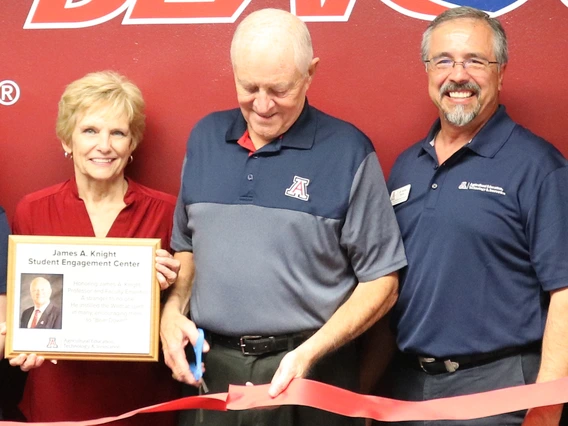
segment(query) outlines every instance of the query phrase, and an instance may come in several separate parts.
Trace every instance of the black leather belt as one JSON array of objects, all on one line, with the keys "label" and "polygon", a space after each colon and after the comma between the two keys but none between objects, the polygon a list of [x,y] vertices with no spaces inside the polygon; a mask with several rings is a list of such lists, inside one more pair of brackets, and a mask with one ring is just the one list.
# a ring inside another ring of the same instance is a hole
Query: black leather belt
[{"label": "black leather belt", "polygon": [[239,350],[245,355],[249,355],[253,356],[284,351],[288,351],[294,349],[313,335],[316,331],[307,331],[297,333],[272,336],[246,335],[242,336],[226,336],[208,332],[205,333],[206,340],[212,345],[220,345],[232,349]]},{"label": "black leather belt", "polygon": [[417,369],[420,369],[429,374],[451,373],[461,369],[465,369],[489,363],[507,357],[530,352],[539,352],[541,348],[541,342],[526,346],[507,348],[491,352],[471,355],[461,355],[437,358],[404,353],[400,353],[400,358],[405,364]]}]

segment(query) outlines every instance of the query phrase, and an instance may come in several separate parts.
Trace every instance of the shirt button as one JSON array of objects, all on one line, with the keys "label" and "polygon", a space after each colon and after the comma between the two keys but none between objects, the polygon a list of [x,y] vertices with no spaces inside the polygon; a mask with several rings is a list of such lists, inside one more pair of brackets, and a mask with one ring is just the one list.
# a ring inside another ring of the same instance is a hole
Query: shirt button
[{"label": "shirt button", "polygon": [[247,179],[247,180],[252,181],[254,177],[253,178],[253,174],[248,174]]},{"label": "shirt button", "polygon": [[257,159],[258,157],[258,155],[254,154],[256,155],[252,155],[252,158]]},{"label": "shirt button", "polygon": [[434,166],[434,170],[436,170],[440,167],[437,165],[436,165]]},{"label": "shirt button", "polygon": [[435,182],[434,184],[432,184],[431,188],[435,190],[435,188],[436,190],[438,186]]}]

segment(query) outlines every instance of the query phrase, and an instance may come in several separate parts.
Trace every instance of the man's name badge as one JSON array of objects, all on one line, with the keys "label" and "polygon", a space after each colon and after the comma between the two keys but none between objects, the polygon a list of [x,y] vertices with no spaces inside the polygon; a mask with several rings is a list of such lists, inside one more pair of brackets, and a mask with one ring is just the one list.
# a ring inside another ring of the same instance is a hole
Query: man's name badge
[{"label": "man's name badge", "polygon": [[409,184],[402,187],[392,191],[391,196],[390,194],[390,199],[392,206],[394,206],[404,202],[408,200],[411,187],[411,185]]}]

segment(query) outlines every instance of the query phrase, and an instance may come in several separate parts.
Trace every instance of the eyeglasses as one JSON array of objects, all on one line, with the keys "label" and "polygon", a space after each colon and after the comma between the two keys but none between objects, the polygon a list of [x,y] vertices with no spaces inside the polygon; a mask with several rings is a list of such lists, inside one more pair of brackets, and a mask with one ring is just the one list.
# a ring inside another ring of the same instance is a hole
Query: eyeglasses
[{"label": "eyeglasses", "polygon": [[474,57],[466,59],[462,61],[456,61],[450,58],[446,57],[439,57],[424,61],[427,67],[434,71],[447,71],[453,69],[457,64],[462,65],[463,68],[469,72],[481,71],[485,71],[489,65],[494,64],[498,64],[498,61],[489,61],[485,59],[479,58]]}]

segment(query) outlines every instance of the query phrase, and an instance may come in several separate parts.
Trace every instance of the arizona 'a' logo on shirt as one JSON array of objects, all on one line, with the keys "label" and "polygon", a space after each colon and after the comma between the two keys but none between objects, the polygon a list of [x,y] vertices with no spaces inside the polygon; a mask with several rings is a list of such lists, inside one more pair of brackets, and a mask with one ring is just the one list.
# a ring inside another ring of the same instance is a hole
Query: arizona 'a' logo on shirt
[{"label": "arizona 'a' logo on shirt", "polygon": [[287,196],[308,202],[309,196],[307,192],[307,187],[311,181],[309,179],[300,177],[295,175],[292,185],[286,189],[285,194]]}]

